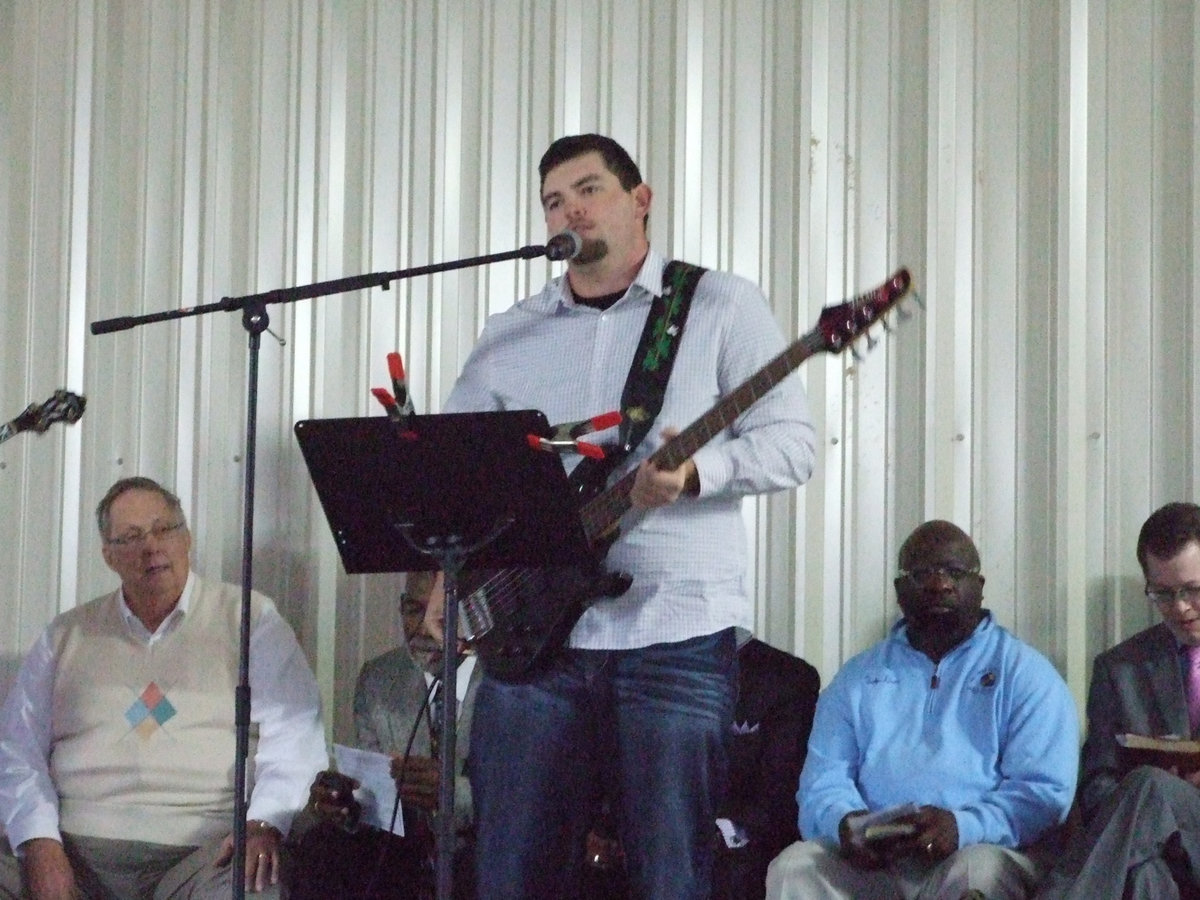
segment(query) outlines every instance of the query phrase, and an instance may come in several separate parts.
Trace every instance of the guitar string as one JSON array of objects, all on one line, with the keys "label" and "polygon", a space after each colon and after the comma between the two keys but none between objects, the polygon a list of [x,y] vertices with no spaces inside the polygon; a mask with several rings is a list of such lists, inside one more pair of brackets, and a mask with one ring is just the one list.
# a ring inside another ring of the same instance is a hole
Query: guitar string
[{"label": "guitar string", "polygon": [[[786,352],[767,366],[726,397],[726,401],[716,407],[678,437],[685,439],[697,435],[705,437],[697,445],[703,445],[717,433],[708,420],[723,407],[731,407],[740,415],[748,406],[743,407],[741,393],[749,394],[750,406],[796,367],[790,352]],[[465,598],[469,609],[472,598],[481,597],[476,603],[491,612],[493,620],[496,614],[507,615],[521,606],[521,592],[533,582],[535,577],[533,570],[522,568],[501,570]],[[586,526],[587,521],[602,513],[609,513],[600,520],[611,518],[611,512],[623,505],[629,492],[618,489],[628,479],[628,474],[605,493],[583,505],[580,511],[581,518],[585,520],[585,531],[591,531]],[[802,338],[793,350],[808,350]],[[774,373],[775,368],[784,368],[782,373]],[[804,358],[812,354],[810,349]]]},{"label": "guitar string", "polygon": [[[680,437],[703,433],[707,438],[700,445],[717,434],[710,427],[709,416],[730,405],[739,415],[805,360],[820,348],[820,335],[804,335],[793,345],[727,396],[728,403],[721,403],[687,429]],[[480,603],[493,613],[507,614],[519,607],[522,591],[534,581],[537,570],[528,568],[502,569],[464,599],[468,605],[474,597],[481,596]],[[626,502],[628,493],[615,490],[626,481],[627,477],[618,481],[609,491],[583,505],[580,511],[581,519],[589,520],[589,513],[609,512]],[[881,310],[888,308],[907,292],[907,288],[892,297],[893,283],[889,282],[879,288],[852,298],[849,304],[852,309],[867,311],[873,301],[879,301]],[[750,394],[750,405],[742,407],[742,393]],[[793,359],[793,352],[807,351],[798,361]],[[846,337],[858,337],[862,329],[855,327],[855,334]],[[810,336],[815,346],[808,346]],[[878,317],[872,316],[871,325]],[[776,373],[777,368],[784,370]]]}]

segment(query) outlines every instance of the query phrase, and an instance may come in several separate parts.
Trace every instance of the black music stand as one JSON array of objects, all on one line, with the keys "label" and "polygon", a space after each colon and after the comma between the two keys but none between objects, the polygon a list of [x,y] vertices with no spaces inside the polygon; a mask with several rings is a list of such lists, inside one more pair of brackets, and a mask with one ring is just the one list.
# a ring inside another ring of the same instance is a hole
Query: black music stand
[{"label": "black music stand", "polygon": [[450,900],[454,836],[457,632],[457,578],[460,572],[480,568],[586,564],[593,558],[579,517],[575,494],[558,455],[531,447],[527,435],[549,436],[552,432],[543,413],[530,410],[414,416],[396,420],[384,417],[303,420],[293,427],[348,574],[442,569],[445,574],[445,619],[443,648],[439,802],[437,826],[437,898]]}]

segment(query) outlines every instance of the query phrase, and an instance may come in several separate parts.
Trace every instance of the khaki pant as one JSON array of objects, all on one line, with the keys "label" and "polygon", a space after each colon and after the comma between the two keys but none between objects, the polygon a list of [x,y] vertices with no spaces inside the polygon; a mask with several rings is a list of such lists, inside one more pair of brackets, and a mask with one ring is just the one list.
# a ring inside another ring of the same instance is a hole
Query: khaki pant
[{"label": "khaki pant", "polygon": [[767,876],[767,900],[961,900],[966,896],[982,896],[991,900],[1025,900],[1035,889],[1040,875],[1039,866],[1029,857],[1019,852],[988,844],[968,845],[939,863],[927,864],[916,860],[899,862],[878,870],[861,870],[850,865],[837,851],[817,841],[793,843],[770,864]]},{"label": "khaki pant", "polygon": [[[63,835],[64,846],[84,897],[88,900],[228,900],[232,895],[232,865],[217,867],[212,862],[218,856],[222,838],[200,847],[179,847],[90,837]],[[28,896],[22,889],[20,862],[4,841],[0,858],[0,898],[7,900],[23,900]],[[279,887],[272,887],[262,893],[246,895],[265,900],[279,900]]]}]

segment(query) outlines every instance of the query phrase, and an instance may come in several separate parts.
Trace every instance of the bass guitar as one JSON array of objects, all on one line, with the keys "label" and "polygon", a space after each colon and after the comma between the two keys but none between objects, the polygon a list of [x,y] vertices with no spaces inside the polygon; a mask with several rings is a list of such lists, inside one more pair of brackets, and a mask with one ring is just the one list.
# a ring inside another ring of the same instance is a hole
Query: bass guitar
[{"label": "bass guitar", "polygon": [[86,406],[86,397],[61,389],[56,391],[49,399],[40,404],[32,403],[17,417],[0,426],[0,444],[24,431],[32,431],[38,434],[44,433],[52,424],[59,422],[74,423],[80,419]]},{"label": "bass guitar", "polygon": [[[618,521],[631,508],[630,495],[637,472],[634,468],[605,488],[610,472],[602,462],[585,458],[571,473],[571,483],[580,498],[580,515],[585,534],[598,555],[593,572],[572,567],[524,568],[471,572],[460,597],[463,636],[473,643],[488,674],[503,681],[518,681],[532,677],[540,664],[562,647],[577,620],[590,603],[602,596],[617,596],[630,584],[629,577],[602,572],[601,559],[616,536]],[[820,352],[840,353],[887,315],[911,289],[911,274],[902,267],[874,290],[823,310],[814,329],[796,341],[689,426],[658,448],[649,458],[661,469],[674,470],[810,357]]]}]

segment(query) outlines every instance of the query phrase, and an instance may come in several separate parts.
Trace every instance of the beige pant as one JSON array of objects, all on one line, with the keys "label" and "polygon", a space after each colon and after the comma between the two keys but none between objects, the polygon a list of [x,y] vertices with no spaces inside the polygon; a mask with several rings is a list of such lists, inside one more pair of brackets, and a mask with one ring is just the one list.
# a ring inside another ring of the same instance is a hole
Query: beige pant
[{"label": "beige pant", "polygon": [[[228,900],[232,895],[232,865],[218,867],[212,864],[220,851],[221,839],[199,848],[166,846],[139,842],[64,835],[64,846],[75,873],[77,882],[86,900]],[[4,842],[0,850],[0,898],[7,900],[24,900],[27,896],[22,887],[19,861]],[[261,893],[246,895],[265,900],[279,900],[279,887],[273,887]]]},{"label": "beige pant", "polygon": [[766,900],[959,900],[973,890],[989,900],[1024,900],[1031,895],[1040,876],[1039,866],[1029,857],[1019,852],[993,845],[977,844],[962,848],[943,861],[932,865],[915,860],[904,860],[878,870],[862,870],[849,865],[837,850],[815,841],[792,843],[769,866],[766,884]]}]

